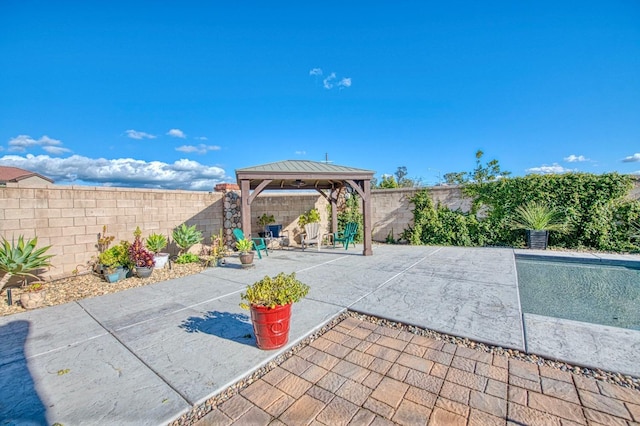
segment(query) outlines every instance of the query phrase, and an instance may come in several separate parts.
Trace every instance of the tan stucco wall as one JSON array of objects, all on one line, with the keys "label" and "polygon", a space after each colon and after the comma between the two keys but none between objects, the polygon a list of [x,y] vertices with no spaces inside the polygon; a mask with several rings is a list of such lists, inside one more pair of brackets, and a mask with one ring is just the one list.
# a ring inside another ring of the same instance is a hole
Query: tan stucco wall
[{"label": "tan stucco wall", "polygon": [[133,232],[139,225],[145,237],[153,232],[171,235],[173,229],[184,222],[197,227],[207,239],[222,227],[222,194],[217,193],[76,186],[49,186],[34,188],[10,187],[0,188],[0,235],[8,239],[22,235],[29,238],[38,236],[38,246],[53,245],[47,253],[56,255],[51,261],[55,267],[41,275],[51,277],[69,275],[76,269],[80,272],[87,271],[87,264],[97,253],[96,242],[105,224],[108,228],[106,234],[115,236],[115,242],[122,240],[133,241]]}]

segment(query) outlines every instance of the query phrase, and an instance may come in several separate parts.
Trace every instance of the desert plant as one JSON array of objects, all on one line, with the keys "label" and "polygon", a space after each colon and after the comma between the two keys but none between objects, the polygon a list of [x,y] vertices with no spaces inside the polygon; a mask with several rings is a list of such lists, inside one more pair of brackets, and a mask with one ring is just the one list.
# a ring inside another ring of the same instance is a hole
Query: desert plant
[{"label": "desert plant", "polygon": [[128,247],[129,258],[135,267],[151,267],[155,266],[155,261],[152,253],[144,247],[144,245],[139,234],[135,236],[134,242]]},{"label": "desert plant", "polygon": [[108,249],[110,245],[114,240],[115,236],[111,235],[107,235],[107,226],[103,224],[103,230],[101,234],[98,234],[98,240],[97,247],[99,252],[101,253]]},{"label": "desert plant", "polygon": [[24,237],[19,235],[17,245],[13,239],[10,244],[3,236],[3,241],[0,247],[0,271],[6,272],[0,281],[0,292],[12,276],[19,276],[39,278],[30,272],[40,268],[52,266],[49,260],[54,256],[45,254],[51,246],[47,246],[37,249],[37,237],[25,241]]},{"label": "desert plant", "polygon": [[530,202],[516,208],[514,217],[511,222],[511,229],[537,230],[556,231],[563,232],[567,230],[567,225],[563,214],[556,208],[550,207],[538,202]]},{"label": "desert plant", "polygon": [[167,238],[162,234],[152,233],[147,238],[145,242],[146,243],[146,247],[154,253],[157,254],[163,249],[167,246],[168,242]]},{"label": "desert plant", "polygon": [[320,215],[319,211],[315,208],[311,209],[305,213],[301,214],[298,221],[298,225],[303,229],[305,225],[309,223],[316,223],[321,221]]},{"label": "desert plant", "polygon": [[237,241],[235,245],[236,247],[241,253],[245,253],[251,251],[253,247],[253,243],[252,240],[248,239],[242,239]]},{"label": "desert plant", "polygon": [[175,242],[180,249],[180,254],[186,253],[192,246],[201,242],[203,238],[201,232],[196,229],[196,225],[188,226],[184,223],[179,227],[175,228],[172,235]]},{"label": "desert plant", "polygon": [[239,304],[244,309],[249,309],[250,305],[259,306],[263,306],[272,308],[279,305],[285,305],[298,302],[308,294],[310,287],[296,279],[295,273],[287,274],[282,272],[273,277],[266,276],[262,279],[247,287],[246,292],[241,293],[241,300],[247,301]]}]

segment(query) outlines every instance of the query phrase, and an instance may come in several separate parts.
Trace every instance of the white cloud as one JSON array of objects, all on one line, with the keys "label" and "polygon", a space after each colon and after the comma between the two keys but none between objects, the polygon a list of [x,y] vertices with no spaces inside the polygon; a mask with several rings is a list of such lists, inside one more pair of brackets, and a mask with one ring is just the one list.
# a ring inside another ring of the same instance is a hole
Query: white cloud
[{"label": "white cloud", "polygon": [[172,129],[167,132],[167,135],[178,138],[186,139],[186,136],[182,130],[178,129]]},{"label": "white cloud", "polygon": [[140,140],[143,139],[155,139],[156,137],[155,135],[149,134],[145,132],[142,132],[130,129],[125,131],[126,134],[128,138]]},{"label": "white cloud", "polygon": [[577,156],[572,154],[567,157],[564,158],[564,161],[569,162],[585,162],[590,160],[581,155]]},{"label": "white cloud", "polygon": [[187,153],[192,153],[194,152],[200,154],[205,154],[209,151],[216,151],[221,149],[220,147],[215,145],[210,145],[200,144],[196,146],[190,145],[183,145],[176,148],[176,151]]},{"label": "white cloud", "polygon": [[334,86],[333,85],[332,81],[336,79],[336,75],[333,71],[330,75],[323,80],[323,85],[325,89],[330,89]]},{"label": "white cloud", "polygon": [[75,155],[65,158],[50,157],[46,155],[35,156],[28,153],[26,156],[10,155],[0,157],[0,165],[17,167],[36,172],[51,178],[58,184],[87,184],[99,186],[110,186],[199,190],[211,190],[215,184],[235,179],[226,176],[223,168],[206,166],[194,161],[183,159],[170,164],[157,161],[148,162],[129,158],[111,159],[98,158],[96,159]]},{"label": "white cloud", "polygon": [[527,173],[542,174],[557,174],[571,172],[576,171],[573,169],[568,169],[563,167],[556,163],[551,164],[553,165],[545,165],[538,167],[530,168],[526,170]]},{"label": "white cloud", "polygon": [[626,162],[640,162],[640,153],[636,153],[632,155],[626,157],[621,161]]},{"label": "white cloud", "polygon": [[10,139],[8,143],[9,147],[8,151],[17,152],[25,152],[28,148],[40,146],[45,150],[49,147],[58,147],[62,145],[62,142],[59,140],[53,139],[45,135],[38,139],[37,140],[32,138],[28,135],[20,135],[16,137],[11,139]]},{"label": "white cloud", "polygon": [[204,141],[208,140],[208,138],[203,136],[199,136],[201,137],[196,137],[193,139]]},{"label": "white cloud", "polygon": [[352,81],[351,83],[351,78],[342,78],[338,84],[339,87],[347,87],[345,88],[351,87]]},{"label": "white cloud", "polygon": [[43,146],[43,150],[50,154],[55,155],[60,155],[64,153],[71,152],[71,150],[66,148],[55,146]]},{"label": "white cloud", "polygon": [[296,153],[294,154],[299,155],[306,155],[306,151],[303,150],[299,150],[294,152]]},{"label": "white cloud", "polygon": [[[351,87],[352,83],[352,79],[348,77],[339,78],[335,72],[332,72],[322,80],[324,88],[328,90],[338,87],[340,89],[347,88]],[[310,75],[315,75],[317,76],[322,75],[322,71],[318,68],[310,71]]]}]

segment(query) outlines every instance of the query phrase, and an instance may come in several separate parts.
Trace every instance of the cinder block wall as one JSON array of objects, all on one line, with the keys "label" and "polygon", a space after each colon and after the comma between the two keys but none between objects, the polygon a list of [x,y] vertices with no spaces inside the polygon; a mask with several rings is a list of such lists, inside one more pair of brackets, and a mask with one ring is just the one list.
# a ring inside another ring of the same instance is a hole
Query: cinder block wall
[{"label": "cinder block wall", "polygon": [[[133,231],[139,226],[145,237],[154,232],[170,236],[174,228],[183,223],[197,226],[207,241],[213,233],[217,233],[222,225],[222,194],[218,193],[77,186],[46,186],[32,188],[10,187],[0,187],[0,235],[8,239],[22,235],[29,238],[38,236],[38,247],[52,245],[48,253],[56,255],[52,260],[54,267],[40,275],[44,277],[69,276],[75,270],[81,273],[87,271],[88,264],[97,253],[97,240],[106,224],[108,235],[115,235],[115,243],[124,240],[133,241]],[[175,246],[169,246],[169,252],[177,253]]]},{"label": "cinder block wall", "polygon": [[252,233],[256,234],[262,231],[262,226],[258,225],[257,220],[263,214],[273,214],[277,224],[282,224],[284,232],[288,234],[292,244],[300,244],[300,236],[303,231],[297,224],[300,215],[308,211],[313,208],[317,208],[321,217],[321,228],[329,232],[330,226],[330,216],[328,210],[328,203],[324,197],[317,193],[311,193],[295,191],[288,192],[279,194],[275,193],[261,193],[253,202],[251,206],[252,219],[251,217]]}]

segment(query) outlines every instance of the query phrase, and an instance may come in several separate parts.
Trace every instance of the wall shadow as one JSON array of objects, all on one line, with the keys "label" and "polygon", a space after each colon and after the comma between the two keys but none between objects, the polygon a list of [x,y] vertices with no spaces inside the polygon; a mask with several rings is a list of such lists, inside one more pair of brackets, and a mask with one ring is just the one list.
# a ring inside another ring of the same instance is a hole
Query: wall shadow
[{"label": "wall shadow", "polygon": [[47,425],[46,414],[46,409],[37,393],[33,379],[29,370],[25,352],[25,343],[29,334],[30,326],[29,322],[20,320],[11,322],[0,326],[0,424],[5,425]]},{"label": "wall shadow", "polygon": [[215,311],[210,311],[199,317],[192,316],[186,319],[179,327],[190,333],[204,333],[216,336],[228,340],[252,346],[256,346],[256,343],[250,318],[247,314]]}]

